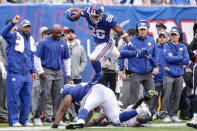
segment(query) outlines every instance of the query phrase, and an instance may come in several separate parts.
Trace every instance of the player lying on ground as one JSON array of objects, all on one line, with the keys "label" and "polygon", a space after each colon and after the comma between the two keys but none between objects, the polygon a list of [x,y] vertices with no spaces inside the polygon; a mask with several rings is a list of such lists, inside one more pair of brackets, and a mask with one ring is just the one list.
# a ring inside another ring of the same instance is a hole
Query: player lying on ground
[{"label": "player lying on ground", "polygon": [[[126,122],[123,122],[125,123],[120,125],[120,126],[135,127],[143,126],[142,124],[146,123],[150,121],[157,120],[155,119],[160,119],[164,118],[167,114],[167,112],[163,111],[161,111],[156,113],[152,116],[154,117],[147,116],[146,114],[141,114],[137,115],[130,120]],[[110,121],[109,122],[106,115],[104,112],[102,113],[96,118],[95,118],[89,122],[88,123],[87,121],[85,126],[89,127],[94,126],[106,126],[110,124],[111,124]],[[130,110],[135,109],[142,104],[143,101],[147,102],[150,98],[151,97],[154,95],[157,95],[153,92],[149,92],[149,93],[153,93],[154,94],[151,94],[142,98],[138,100],[135,104],[128,107],[127,108],[125,111],[129,111]]]},{"label": "player lying on ground", "polygon": [[139,114],[145,114],[151,116],[151,114],[148,109],[145,105],[139,107],[139,108],[122,112],[121,112],[119,107],[117,104],[116,98],[114,92],[110,89],[100,84],[93,84],[95,85],[90,84],[86,84],[80,83],[82,84],[74,85],[65,85],[63,89],[61,94],[62,98],[64,98],[57,112],[55,122],[52,127],[56,129],[63,115],[67,109],[71,102],[80,101],[81,101],[81,107],[79,111],[78,118],[80,119],[76,122],[78,123],[73,123],[67,126],[68,129],[80,128],[84,127],[85,123],[85,120],[89,119],[88,118],[88,113],[95,108],[99,106],[102,107],[103,110],[106,114],[109,120],[115,125],[125,124],[122,122],[128,121],[132,118]]},{"label": "player lying on ground", "polygon": [[[128,35],[122,30],[121,26],[117,24],[116,18],[112,15],[108,13],[105,12],[104,7],[102,4],[98,4],[96,3],[92,5],[84,8],[85,9],[72,8],[68,9],[65,13],[65,14],[70,21],[74,21],[78,20],[81,16],[85,18],[88,23],[88,27],[89,27],[91,31],[97,46],[96,47],[93,52],[89,55],[89,58],[96,73],[95,77],[93,77],[92,81],[97,81],[101,78],[103,74],[101,66],[101,64],[99,61],[100,57],[107,56],[113,59],[114,59],[137,56],[145,57],[147,53],[146,49],[145,49],[138,51],[137,50],[130,41]],[[122,39],[129,45],[131,49],[135,49],[133,51],[127,52],[129,51],[124,51],[120,52],[116,49],[115,44],[110,38],[110,30],[112,29],[119,34]]]},{"label": "player lying on ground", "polygon": [[[83,128],[85,124],[85,121],[87,118],[90,119],[88,116],[88,111],[90,111],[95,108],[99,106],[102,108],[106,115],[106,116],[110,122],[112,122],[113,125],[118,126],[125,126],[129,127],[134,126],[137,124],[136,119],[137,119],[142,123],[146,121],[148,119],[144,119],[147,118],[151,119],[151,114],[149,110],[146,105],[147,104],[140,104],[144,101],[145,101],[149,100],[151,96],[156,95],[158,95],[157,91],[149,90],[148,95],[149,93],[149,97],[144,97],[145,98],[140,99],[136,104],[128,107],[125,111],[121,112],[116,100],[115,95],[111,89],[105,87],[105,86],[98,84],[97,85],[99,86],[92,87],[92,91],[91,92],[83,101],[85,101],[85,103],[81,105],[80,112],[79,110],[78,116],[78,120],[76,123],[72,123],[66,126],[67,129]],[[147,116],[144,118],[141,116]],[[96,99],[95,97],[96,95]]]}]

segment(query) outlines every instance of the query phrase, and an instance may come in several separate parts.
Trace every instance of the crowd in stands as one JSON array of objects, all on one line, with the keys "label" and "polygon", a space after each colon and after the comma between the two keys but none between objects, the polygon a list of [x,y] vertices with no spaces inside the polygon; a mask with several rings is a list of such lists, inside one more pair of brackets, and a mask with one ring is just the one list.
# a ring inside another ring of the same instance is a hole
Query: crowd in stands
[{"label": "crowd in stands", "polygon": [[95,2],[100,2],[104,4],[105,5],[195,5],[197,4],[197,0],[0,0],[0,3],[13,3],[17,4],[17,3],[34,4],[90,4]]}]

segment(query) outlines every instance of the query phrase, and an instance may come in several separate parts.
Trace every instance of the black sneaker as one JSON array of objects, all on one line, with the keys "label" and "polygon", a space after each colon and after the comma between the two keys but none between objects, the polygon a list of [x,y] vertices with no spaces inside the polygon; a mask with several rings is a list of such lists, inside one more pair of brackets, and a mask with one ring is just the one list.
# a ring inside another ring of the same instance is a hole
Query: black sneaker
[{"label": "black sneaker", "polygon": [[85,121],[81,119],[79,119],[76,123],[72,123],[66,126],[66,129],[73,129],[80,128],[84,128],[85,124]]},{"label": "black sneaker", "polygon": [[46,119],[44,122],[44,124],[52,124],[54,122],[50,119]]}]

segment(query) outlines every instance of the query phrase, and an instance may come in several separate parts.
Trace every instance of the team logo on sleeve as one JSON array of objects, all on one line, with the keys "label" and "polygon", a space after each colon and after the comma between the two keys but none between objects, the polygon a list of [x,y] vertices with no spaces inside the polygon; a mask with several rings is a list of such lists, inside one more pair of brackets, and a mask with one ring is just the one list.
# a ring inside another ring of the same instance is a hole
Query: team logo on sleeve
[{"label": "team logo on sleeve", "polygon": [[180,51],[184,51],[183,50],[182,46],[181,48],[179,48]]},{"label": "team logo on sleeve", "polygon": [[148,46],[151,46],[151,42],[148,42]]},{"label": "team logo on sleeve", "polygon": [[59,45],[63,48],[64,48],[64,45]]}]

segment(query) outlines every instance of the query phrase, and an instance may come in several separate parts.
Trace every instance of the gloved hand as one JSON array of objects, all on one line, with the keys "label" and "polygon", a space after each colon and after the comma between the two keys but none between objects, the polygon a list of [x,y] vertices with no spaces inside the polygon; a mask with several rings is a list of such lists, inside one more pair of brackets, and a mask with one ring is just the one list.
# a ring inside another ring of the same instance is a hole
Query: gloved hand
[{"label": "gloved hand", "polygon": [[7,70],[6,72],[5,68],[2,61],[1,63],[0,61],[0,68],[3,80],[4,79],[6,79],[7,75]]},{"label": "gloved hand", "polygon": [[73,17],[71,16],[75,14],[72,12],[69,11],[71,10],[67,10],[65,13],[65,14],[70,21],[74,21]]},{"label": "gloved hand", "polygon": [[134,50],[132,49],[137,50],[135,46],[134,46],[132,42],[129,42],[128,45],[128,49],[130,50]]},{"label": "gloved hand", "polygon": [[143,48],[137,51],[137,56],[140,57],[148,57],[148,50],[147,52],[146,48]]}]

